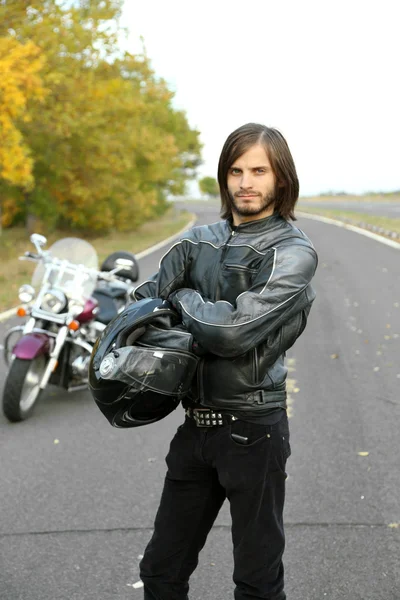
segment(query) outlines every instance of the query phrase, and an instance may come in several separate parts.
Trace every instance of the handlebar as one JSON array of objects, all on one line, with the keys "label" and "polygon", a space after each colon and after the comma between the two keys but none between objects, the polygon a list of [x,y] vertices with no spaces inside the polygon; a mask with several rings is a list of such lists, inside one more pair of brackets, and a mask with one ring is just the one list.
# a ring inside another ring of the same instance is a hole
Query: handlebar
[{"label": "handlebar", "polygon": [[117,277],[118,273],[118,272],[123,270],[123,267],[116,269],[111,270],[113,271],[98,271],[97,273],[98,279],[108,281],[116,281],[114,280],[122,281],[122,279]]},{"label": "handlebar", "polygon": [[20,255],[19,260],[34,260],[36,261],[42,258],[41,255],[28,251],[26,251],[23,256],[21,256]]},{"label": "handlebar", "polygon": [[[18,257],[22,260],[43,261],[45,263],[52,263],[55,265],[65,265],[73,270],[86,272],[88,274],[96,277],[96,279],[109,282],[116,281],[123,282],[126,281],[118,276],[118,272],[124,270],[124,266],[117,267],[111,271],[99,271],[81,264],[72,263],[68,261],[59,259],[56,257],[50,255],[46,252],[39,254],[30,251],[26,251],[23,256]],[[128,287],[128,282],[126,282],[126,283]]]}]

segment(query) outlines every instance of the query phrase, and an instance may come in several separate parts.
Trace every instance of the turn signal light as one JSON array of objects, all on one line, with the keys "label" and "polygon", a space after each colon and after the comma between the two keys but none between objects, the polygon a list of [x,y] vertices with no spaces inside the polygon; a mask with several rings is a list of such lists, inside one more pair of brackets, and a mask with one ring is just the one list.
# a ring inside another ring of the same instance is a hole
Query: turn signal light
[{"label": "turn signal light", "polygon": [[68,324],[68,328],[72,331],[77,331],[79,329],[80,325],[79,321],[73,320]]},{"label": "turn signal light", "polygon": [[25,317],[27,314],[27,312],[25,308],[21,307],[19,307],[16,314],[17,314],[18,317]]}]

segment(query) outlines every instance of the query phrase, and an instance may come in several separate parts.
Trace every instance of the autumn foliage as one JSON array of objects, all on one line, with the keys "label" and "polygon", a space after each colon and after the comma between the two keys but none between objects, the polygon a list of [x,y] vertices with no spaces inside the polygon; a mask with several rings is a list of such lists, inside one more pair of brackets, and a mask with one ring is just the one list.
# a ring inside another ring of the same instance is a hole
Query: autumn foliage
[{"label": "autumn foliage", "polygon": [[87,230],[131,229],[165,209],[167,194],[182,194],[187,180],[193,177],[200,160],[199,133],[189,127],[185,113],[172,107],[173,94],[163,80],[156,76],[145,53],[134,55],[119,51],[118,40],[123,35],[118,23],[122,0],[39,1],[4,0],[0,5],[0,194],[3,227],[27,222],[33,218],[51,227],[68,227]]},{"label": "autumn foliage", "polygon": [[217,197],[219,194],[219,186],[217,181],[214,177],[207,176],[200,179],[199,184],[200,191],[205,194],[212,197]]}]

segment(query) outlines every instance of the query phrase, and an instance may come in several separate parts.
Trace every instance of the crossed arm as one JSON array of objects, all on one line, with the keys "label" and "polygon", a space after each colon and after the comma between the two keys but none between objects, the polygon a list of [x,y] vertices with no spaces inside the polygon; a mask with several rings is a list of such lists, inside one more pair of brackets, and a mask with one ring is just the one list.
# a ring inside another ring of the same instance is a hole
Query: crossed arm
[{"label": "crossed arm", "polygon": [[302,333],[315,293],[310,283],[317,265],[317,256],[312,248],[302,245],[290,245],[275,248],[273,256],[268,256],[256,277],[251,288],[238,296],[234,304],[221,300],[213,302],[202,297],[199,291],[185,287],[187,258],[185,246],[181,241],[170,250],[160,263],[160,271],[149,281],[135,289],[135,299],[150,296],[167,297],[181,315],[183,324],[197,342],[208,352],[225,357],[233,357],[245,353],[259,344],[267,342],[271,335],[279,329],[283,329],[280,339],[284,346],[285,330],[291,332],[290,340],[294,331]]}]

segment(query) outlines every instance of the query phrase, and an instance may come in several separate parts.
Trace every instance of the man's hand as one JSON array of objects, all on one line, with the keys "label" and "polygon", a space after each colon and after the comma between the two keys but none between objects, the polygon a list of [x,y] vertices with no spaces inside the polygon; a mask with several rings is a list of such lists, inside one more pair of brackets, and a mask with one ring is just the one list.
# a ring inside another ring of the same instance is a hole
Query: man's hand
[{"label": "man's hand", "polygon": [[176,290],[171,294],[168,296],[168,300],[179,314],[181,314],[181,306],[179,301],[177,297],[178,292],[190,291],[194,291],[189,288],[181,288],[177,290]]},{"label": "man's hand", "polygon": [[[181,315],[181,306],[176,296],[178,291],[182,291],[186,288],[181,288],[183,289],[177,290],[168,296],[168,300],[176,311]],[[200,344],[200,343],[193,339],[192,348],[192,352],[197,356],[203,356],[208,353]],[[182,323],[181,327],[187,329]]]}]

